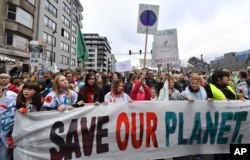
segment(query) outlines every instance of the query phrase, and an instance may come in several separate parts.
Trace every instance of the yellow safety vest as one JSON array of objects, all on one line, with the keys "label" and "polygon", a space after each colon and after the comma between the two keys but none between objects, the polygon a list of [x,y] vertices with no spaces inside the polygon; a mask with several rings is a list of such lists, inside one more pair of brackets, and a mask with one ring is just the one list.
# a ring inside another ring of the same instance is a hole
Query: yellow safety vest
[{"label": "yellow safety vest", "polygon": [[[218,100],[223,100],[227,99],[223,92],[214,85],[210,83],[210,85],[209,83],[212,92],[213,98],[213,99]],[[227,86],[228,89],[235,95],[235,99],[237,99],[236,94],[232,87],[231,86]]]}]

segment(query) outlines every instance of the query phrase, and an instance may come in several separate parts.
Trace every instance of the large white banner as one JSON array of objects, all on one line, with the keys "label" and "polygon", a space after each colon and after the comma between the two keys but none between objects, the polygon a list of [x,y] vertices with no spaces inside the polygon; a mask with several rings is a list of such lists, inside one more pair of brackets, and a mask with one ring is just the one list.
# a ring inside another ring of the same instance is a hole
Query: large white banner
[{"label": "large white banner", "polygon": [[114,159],[124,160],[133,159],[154,159],[180,156],[198,154],[206,154],[229,153],[229,144],[234,143],[250,143],[250,120],[249,116],[250,108],[250,102],[234,101],[219,101],[215,102],[199,101],[192,103],[185,101],[143,101],[145,102],[122,103],[94,106],[86,106],[61,113],[57,111],[51,111],[30,113],[26,115],[17,114],[14,126],[13,135],[15,145],[14,156],[14,160],[37,160],[46,159],[50,160],[65,159],[89,159],[93,160]]},{"label": "large white banner", "polygon": [[146,34],[148,31],[148,34],[155,34],[157,30],[158,22],[159,9],[159,5],[154,5],[140,4],[139,7],[138,21],[137,26],[137,33],[141,33]]},{"label": "large white banner", "polygon": [[178,62],[179,58],[178,47],[177,37],[177,33],[176,29],[168,29],[170,30],[165,30],[157,31],[157,32],[154,36],[153,52],[152,59],[154,64],[161,64],[163,65],[169,63],[173,63]]},{"label": "large white banner", "polygon": [[131,62],[130,60],[125,60],[127,61],[118,62],[115,64],[116,70],[116,72],[123,72],[130,71],[132,69]]}]

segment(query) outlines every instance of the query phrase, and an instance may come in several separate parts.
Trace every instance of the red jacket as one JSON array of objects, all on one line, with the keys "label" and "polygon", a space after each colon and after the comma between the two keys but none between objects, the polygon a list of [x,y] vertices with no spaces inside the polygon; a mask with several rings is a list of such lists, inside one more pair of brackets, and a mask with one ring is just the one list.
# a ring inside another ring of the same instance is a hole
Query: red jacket
[{"label": "red jacket", "polygon": [[8,90],[10,90],[18,94],[18,90],[14,85],[10,83],[9,88],[8,86]]},{"label": "red jacket", "polygon": [[[135,100],[136,101],[150,100],[151,95],[151,91],[148,85],[144,84],[143,85],[140,81],[136,81],[136,82],[133,87],[130,94],[131,99]],[[140,91],[140,87],[142,86],[144,90],[145,91]]]}]

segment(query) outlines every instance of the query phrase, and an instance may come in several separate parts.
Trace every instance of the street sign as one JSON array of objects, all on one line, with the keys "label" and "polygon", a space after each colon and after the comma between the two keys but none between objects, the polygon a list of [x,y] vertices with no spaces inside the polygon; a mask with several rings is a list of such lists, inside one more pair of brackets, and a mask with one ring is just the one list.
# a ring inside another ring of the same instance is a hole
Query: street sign
[{"label": "street sign", "polygon": [[157,30],[158,23],[159,5],[154,5],[140,4],[139,7],[138,22],[137,29],[137,33],[138,33],[147,34],[145,33],[151,34],[155,34]]}]

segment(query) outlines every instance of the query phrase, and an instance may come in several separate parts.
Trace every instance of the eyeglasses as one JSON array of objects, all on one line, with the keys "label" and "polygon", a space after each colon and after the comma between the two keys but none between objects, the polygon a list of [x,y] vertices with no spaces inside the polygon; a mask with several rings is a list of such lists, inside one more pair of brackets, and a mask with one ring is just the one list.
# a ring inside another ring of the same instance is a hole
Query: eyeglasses
[{"label": "eyeglasses", "polygon": [[95,78],[90,78],[87,80],[93,80],[94,82]]}]

